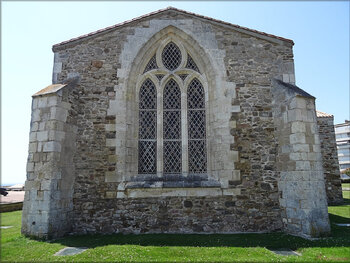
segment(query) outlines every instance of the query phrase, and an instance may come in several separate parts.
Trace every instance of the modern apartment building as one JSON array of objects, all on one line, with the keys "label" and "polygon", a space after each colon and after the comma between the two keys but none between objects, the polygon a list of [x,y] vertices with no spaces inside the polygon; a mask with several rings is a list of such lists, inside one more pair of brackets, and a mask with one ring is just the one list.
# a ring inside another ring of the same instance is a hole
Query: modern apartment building
[{"label": "modern apartment building", "polygon": [[346,120],[345,121],[345,122],[340,124],[336,124],[335,127],[336,140],[338,155],[340,170],[342,173],[345,169],[350,168],[350,121]]}]

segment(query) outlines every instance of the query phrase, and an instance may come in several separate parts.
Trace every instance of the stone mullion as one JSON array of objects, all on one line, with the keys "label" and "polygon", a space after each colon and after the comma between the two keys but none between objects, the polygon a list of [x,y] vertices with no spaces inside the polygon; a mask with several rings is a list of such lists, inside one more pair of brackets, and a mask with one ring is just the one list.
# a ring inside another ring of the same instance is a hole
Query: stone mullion
[{"label": "stone mullion", "polygon": [[157,99],[157,176],[160,177],[163,175],[163,98],[162,100],[163,96],[162,88],[158,86]]},{"label": "stone mullion", "polygon": [[188,168],[188,133],[187,110],[188,112],[187,105],[187,94],[186,92],[182,92],[181,97],[181,116],[182,114],[181,123],[182,131],[181,135],[182,143],[182,175],[187,176],[189,171]]}]

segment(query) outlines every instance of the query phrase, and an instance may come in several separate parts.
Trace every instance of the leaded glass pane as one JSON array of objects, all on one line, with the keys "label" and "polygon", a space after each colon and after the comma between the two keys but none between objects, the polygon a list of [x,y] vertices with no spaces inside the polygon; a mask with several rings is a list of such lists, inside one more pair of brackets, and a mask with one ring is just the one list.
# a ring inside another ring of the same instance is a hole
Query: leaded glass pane
[{"label": "leaded glass pane", "polygon": [[156,111],[140,111],[139,114],[139,139],[156,139]]},{"label": "leaded glass pane", "polygon": [[181,141],[164,141],[164,173],[181,173],[182,171],[182,158]]},{"label": "leaded glass pane", "polygon": [[139,141],[139,174],[155,174],[156,172],[156,141]]},{"label": "leaded glass pane", "polygon": [[196,64],[190,55],[188,53],[188,57],[186,67],[187,68],[194,70],[200,73],[200,72]]},{"label": "leaded glass pane", "polygon": [[164,89],[163,102],[163,132],[164,146],[163,151],[164,173],[182,173],[182,155],[181,144],[182,146],[181,137],[181,94],[180,89],[175,81],[172,79],[168,81]]},{"label": "leaded glass pane", "polygon": [[163,123],[167,125],[163,125],[164,139],[181,139],[181,112],[179,111],[164,111],[163,122]]},{"label": "leaded glass pane", "polygon": [[204,90],[201,83],[200,83],[198,79],[193,79],[190,84],[188,88],[188,108],[191,109],[201,109],[205,108],[205,101]]},{"label": "leaded glass pane", "polygon": [[154,83],[149,79],[147,79],[142,85],[142,86],[139,93],[139,101],[140,99],[139,109],[156,109],[156,89]]},{"label": "leaded glass pane", "polygon": [[205,173],[207,170],[207,165],[206,148],[206,144],[205,140],[189,140],[189,172],[192,173]]},{"label": "leaded glass pane", "polygon": [[181,95],[179,87],[177,83],[172,79],[165,85],[164,92],[163,98],[164,96],[163,103],[164,109],[181,109]]},{"label": "leaded glass pane", "polygon": [[157,140],[156,136],[157,130],[157,122],[156,117],[157,115],[156,93],[156,89],[154,84],[151,80],[147,79],[142,85],[139,94],[139,130],[138,165],[138,169],[140,174],[156,174],[156,150]]},{"label": "leaded glass pane", "polygon": [[188,75],[189,74],[181,74],[179,75],[182,80],[184,81]]},{"label": "leaded glass pane", "polygon": [[188,88],[188,134],[189,138],[188,145],[189,167],[189,173],[202,173],[206,172],[207,163],[206,150],[206,131],[205,108],[205,103],[204,90],[202,85],[197,78],[191,81],[191,82]]},{"label": "leaded glass pane", "polygon": [[203,110],[189,110],[188,115],[188,125],[189,125],[188,129],[189,135],[188,133],[189,139],[205,139],[206,135],[205,126],[205,111]]},{"label": "leaded glass pane", "polygon": [[156,74],[156,78],[157,77],[160,82],[165,75],[163,74]]},{"label": "leaded glass pane", "polygon": [[179,67],[180,64],[182,59],[181,51],[180,50],[176,44],[172,42],[169,42],[165,47],[162,52],[162,61],[164,66],[168,69],[172,71]]},{"label": "leaded glass pane", "polygon": [[154,55],[150,60],[146,66],[146,67],[143,73],[147,72],[153,69],[157,69],[158,67],[156,60],[156,55]]}]

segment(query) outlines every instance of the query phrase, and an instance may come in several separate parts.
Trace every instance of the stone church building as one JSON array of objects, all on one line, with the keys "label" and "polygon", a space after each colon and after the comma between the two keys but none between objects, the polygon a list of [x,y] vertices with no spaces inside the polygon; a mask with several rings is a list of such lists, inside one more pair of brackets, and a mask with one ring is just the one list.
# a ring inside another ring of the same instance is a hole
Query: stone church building
[{"label": "stone church building", "polygon": [[[319,130],[315,108],[315,98],[295,85],[293,53],[294,41],[169,7],[150,14],[54,45],[53,84],[33,95],[25,201],[23,209],[22,234],[54,239],[65,234],[107,233],[220,233],[284,231],[296,235],[316,237],[328,234],[330,230],[324,174],[326,168],[337,181],[336,167],[332,153],[326,154],[329,165],[324,167]],[[322,126],[327,130],[333,119]],[[331,183],[330,187],[339,188],[338,183]],[[322,139],[334,138],[334,133]]]}]

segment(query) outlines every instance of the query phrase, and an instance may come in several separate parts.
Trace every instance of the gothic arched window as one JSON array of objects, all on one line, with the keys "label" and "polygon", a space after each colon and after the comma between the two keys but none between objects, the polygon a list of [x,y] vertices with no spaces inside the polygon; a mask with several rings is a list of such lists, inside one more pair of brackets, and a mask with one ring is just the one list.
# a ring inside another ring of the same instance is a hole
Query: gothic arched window
[{"label": "gothic arched window", "polygon": [[203,77],[194,59],[181,44],[170,41],[164,45],[160,46],[148,61],[143,71],[142,81],[139,93],[139,123],[138,170],[139,174],[195,174],[207,172],[207,164],[205,92],[201,81]]}]

